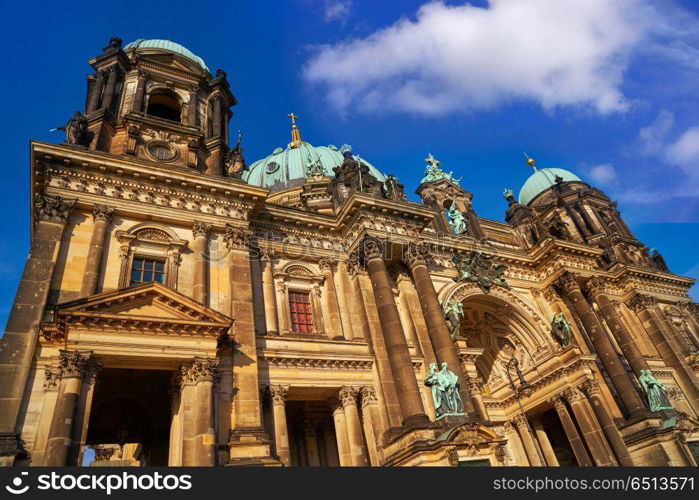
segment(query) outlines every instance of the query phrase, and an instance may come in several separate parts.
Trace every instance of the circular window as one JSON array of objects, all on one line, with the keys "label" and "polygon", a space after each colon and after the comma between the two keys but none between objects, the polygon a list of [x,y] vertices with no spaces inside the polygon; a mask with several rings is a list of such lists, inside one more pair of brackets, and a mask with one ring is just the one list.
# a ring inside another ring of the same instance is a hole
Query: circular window
[{"label": "circular window", "polygon": [[280,166],[277,162],[269,162],[266,167],[266,172],[269,174],[273,173],[279,170]]},{"label": "circular window", "polygon": [[153,144],[148,147],[149,154],[158,159],[165,161],[169,161],[174,159],[176,155],[175,151],[167,145],[163,144]]}]

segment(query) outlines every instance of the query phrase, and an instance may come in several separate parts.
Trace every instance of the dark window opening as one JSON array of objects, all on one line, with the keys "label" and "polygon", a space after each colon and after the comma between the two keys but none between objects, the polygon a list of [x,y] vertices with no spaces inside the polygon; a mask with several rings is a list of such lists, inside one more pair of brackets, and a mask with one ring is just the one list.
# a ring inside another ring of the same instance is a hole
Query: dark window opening
[{"label": "dark window opening", "polygon": [[289,302],[291,317],[292,330],[294,333],[309,334],[313,334],[313,323],[310,300],[310,294],[307,292],[289,292]]},{"label": "dark window opening", "polygon": [[142,283],[153,282],[164,283],[164,261],[160,260],[142,258],[138,257],[134,259],[132,267],[130,285],[132,286]]},{"label": "dark window opening", "polygon": [[180,122],[181,118],[181,113],[179,101],[174,96],[169,93],[155,93],[150,95],[148,100],[147,113],[149,115],[173,121]]}]

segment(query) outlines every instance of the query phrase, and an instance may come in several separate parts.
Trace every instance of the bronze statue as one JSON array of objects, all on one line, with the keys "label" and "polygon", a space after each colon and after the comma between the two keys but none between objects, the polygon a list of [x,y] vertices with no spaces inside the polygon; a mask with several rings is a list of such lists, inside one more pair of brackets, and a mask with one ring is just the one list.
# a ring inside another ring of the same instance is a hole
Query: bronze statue
[{"label": "bronze statue", "polygon": [[398,182],[398,179],[391,174],[389,174],[384,182],[384,186],[385,198],[396,201],[402,201],[406,199],[404,191],[404,186]]},{"label": "bronze statue", "polygon": [[654,412],[662,410],[669,410],[673,409],[671,404],[667,395],[666,387],[653,376],[651,370],[641,370],[639,381],[646,394],[650,410]]},{"label": "bronze statue", "polygon": [[669,272],[669,269],[663,256],[655,249],[651,249],[652,254],[651,257],[652,260],[655,265],[660,271]]},{"label": "bronze statue", "polygon": [[563,348],[569,347],[572,343],[573,334],[571,324],[566,318],[564,313],[560,312],[557,316],[554,312],[551,322],[552,331],[555,337]]},{"label": "bronze statue", "polygon": [[77,110],[64,126],[58,127],[51,130],[61,130],[65,132],[66,136],[65,143],[79,145],[88,148],[90,145],[94,136],[94,132],[90,131],[88,127],[88,122],[84,115]]},{"label": "bronze statue", "polygon": [[242,132],[239,130],[237,141],[233,148],[229,150],[226,156],[225,161],[227,176],[238,179],[242,178],[243,172],[247,171],[248,167],[245,162],[242,152],[241,142],[242,138]]},{"label": "bronze statue", "polygon": [[443,304],[443,311],[452,339],[455,339],[459,333],[461,318],[463,317],[463,304],[459,301],[455,299],[451,299]]},{"label": "bronze statue", "polygon": [[466,260],[457,254],[452,257],[452,262],[457,270],[459,275],[453,279],[458,282],[469,281],[476,283],[484,293],[489,293],[493,285],[510,288],[504,276],[507,266],[503,265],[492,265],[492,257],[487,256],[480,252],[473,252]]},{"label": "bronze statue", "polygon": [[424,384],[431,388],[434,406],[437,415],[437,419],[449,415],[464,415],[464,409],[460,394],[460,390],[458,376],[448,368],[448,364],[445,362],[441,364],[441,370],[437,372],[437,364],[431,363]]}]

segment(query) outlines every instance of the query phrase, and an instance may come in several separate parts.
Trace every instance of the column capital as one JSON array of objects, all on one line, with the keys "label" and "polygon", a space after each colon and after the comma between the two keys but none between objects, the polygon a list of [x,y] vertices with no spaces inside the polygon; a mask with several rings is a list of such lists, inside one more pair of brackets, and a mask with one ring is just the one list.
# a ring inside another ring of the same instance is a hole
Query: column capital
[{"label": "column capital", "polygon": [[44,382],[44,390],[47,391],[57,390],[60,381],[61,375],[60,368],[53,366],[47,366],[44,370],[45,379]]},{"label": "column capital", "polygon": [[269,385],[268,388],[271,398],[273,406],[285,406],[286,404],[288,393],[288,387],[280,385]]},{"label": "column capital", "polygon": [[418,243],[412,242],[405,248],[402,260],[411,270],[415,267],[421,265],[427,266],[429,255],[429,247],[424,243]]},{"label": "column capital", "polygon": [[346,407],[352,405],[357,405],[358,388],[351,386],[344,386],[338,391],[338,396],[342,403],[343,407]]},{"label": "column capital", "polygon": [[103,369],[103,365],[102,361],[92,358],[87,362],[86,371],[86,381],[89,385],[93,385],[96,381],[99,374]]},{"label": "column capital", "polygon": [[69,217],[72,209],[78,200],[66,200],[58,196],[53,196],[36,193],[34,203],[35,214],[38,221],[44,221],[55,222],[63,224],[67,223]]},{"label": "column capital", "polygon": [[326,271],[333,272],[337,263],[335,261],[328,259],[321,259],[318,264],[321,271],[321,272]]},{"label": "column capital", "polygon": [[229,249],[244,249],[248,248],[252,236],[252,232],[246,228],[244,228],[227,224],[224,236],[224,241]]},{"label": "column capital", "polygon": [[586,281],[585,287],[586,291],[594,297],[605,293],[606,285],[606,280],[603,278],[595,277],[593,276]]},{"label": "column capital", "polygon": [[327,401],[328,405],[333,413],[333,414],[339,411],[343,412],[344,414],[344,407],[340,398],[336,396],[331,396]]},{"label": "column capital", "polygon": [[519,431],[527,431],[528,429],[528,424],[527,419],[525,415],[519,414],[512,419],[512,421]]},{"label": "column capital", "polygon": [[385,241],[375,236],[365,236],[359,244],[359,250],[365,261],[379,259],[383,260],[385,252]]},{"label": "column capital", "polygon": [[548,285],[542,292],[543,296],[546,301],[550,303],[554,303],[558,301],[560,297],[559,297],[558,293],[553,285]]},{"label": "column capital", "polygon": [[644,310],[651,310],[657,303],[657,299],[651,296],[637,293],[636,295],[629,300],[626,304],[636,313],[638,313]]},{"label": "column capital", "polygon": [[193,225],[192,231],[194,238],[203,237],[207,237],[211,229],[211,224],[206,224],[200,221],[195,221]]},{"label": "column capital", "polygon": [[562,392],[562,397],[570,403],[572,403],[584,400],[585,398],[584,394],[580,390],[576,388],[568,388]]},{"label": "column capital", "polygon": [[109,222],[112,216],[115,209],[114,207],[109,207],[105,205],[94,205],[92,214],[94,221],[98,221]]},{"label": "column capital", "polygon": [[567,270],[563,275],[562,275],[554,282],[554,286],[560,290],[565,293],[569,293],[575,290],[580,290],[580,287],[575,275]]},{"label": "column capital", "polygon": [[377,404],[378,402],[377,394],[375,388],[372,386],[362,386],[360,390],[362,408],[373,404]]},{"label": "column capital", "polygon": [[219,358],[195,357],[192,366],[181,366],[181,372],[183,383],[188,385],[206,381],[209,382],[213,382],[220,362]]},{"label": "column capital", "polygon": [[361,264],[359,256],[359,252],[356,250],[349,254],[348,259],[345,263],[346,268],[348,273],[350,277],[354,277],[358,274],[361,269]]},{"label": "column capital", "polygon": [[59,353],[58,366],[61,378],[81,378],[85,375],[88,361],[92,355],[92,351],[82,351],[60,350]]},{"label": "column capital", "polygon": [[584,393],[589,397],[596,395],[601,395],[600,385],[598,381],[593,379],[589,379],[584,382],[579,386],[580,390]]},{"label": "column capital", "polygon": [[548,401],[554,408],[557,412],[563,411],[567,412],[567,407],[566,409],[565,404],[561,396],[562,395],[554,395],[548,399]]},{"label": "column capital", "polygon": [[483,383],[482,379],[479,377],[466,376],[466,383],[470,393],[476,393],[480,394]]}]

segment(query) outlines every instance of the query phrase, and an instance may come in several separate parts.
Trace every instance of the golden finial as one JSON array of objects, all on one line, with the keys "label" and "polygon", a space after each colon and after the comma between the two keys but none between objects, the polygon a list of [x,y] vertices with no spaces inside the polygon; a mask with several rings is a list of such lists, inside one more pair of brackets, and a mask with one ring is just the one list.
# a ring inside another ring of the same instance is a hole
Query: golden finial
[{"label": "golden finial", "polygon": [[286,116],[291,119],[292,125],[292,132],[291,130],[292,140],[289,146],[293,149],[299,147],[299,145],[305,143],[301,139],[299,131],[296,124],[296,120],[300,117],[291,112]]},{"label": "golden finial", "polygon": [[526,164],[531,167],[532,167],[534,171],[537,171],[537,169],[535,165],[535,160],[527,155],[526,151],[524,154],[526,159]]}]

